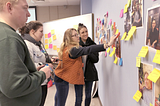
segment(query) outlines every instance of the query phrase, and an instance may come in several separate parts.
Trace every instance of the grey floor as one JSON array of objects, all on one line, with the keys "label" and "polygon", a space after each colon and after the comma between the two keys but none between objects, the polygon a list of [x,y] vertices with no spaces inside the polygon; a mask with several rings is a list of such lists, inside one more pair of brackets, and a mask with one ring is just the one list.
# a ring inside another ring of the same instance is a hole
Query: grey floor
[{"label": "grey floor", "polygon": [[[45,104],[44,106],[54,106],[54,97],[56,90],[55,85],[51,86],[53,87],[48,88],[48,92]],[[66,105],[64,106],[74,106],[75,99],[75,95],[74,86],[70,84],[69,87],[69,92],[68,97],[66,103]],[[102,106],[100,103],[99,99],[97,96],[96,98],[92,98],[91,103],[91,105],[89,106]],[[82,106],[84,106],[84,96],[83,99]]]}]

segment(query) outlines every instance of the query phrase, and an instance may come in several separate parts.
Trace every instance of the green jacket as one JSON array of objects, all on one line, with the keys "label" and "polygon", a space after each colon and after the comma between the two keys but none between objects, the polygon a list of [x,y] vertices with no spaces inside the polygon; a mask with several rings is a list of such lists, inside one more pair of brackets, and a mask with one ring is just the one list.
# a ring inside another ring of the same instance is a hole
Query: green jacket
[{"label": "green jacket", "polygon": [[0,106],[39,106],[41,99],[41,83],[43,83],[46,78],[45,73],[41,71],[37,71],[37,70],[30,56],[29,52],[25,43],[21,37],[21,36],[17,34],[15,30],[6,24],[1,22],[0,23]]}]

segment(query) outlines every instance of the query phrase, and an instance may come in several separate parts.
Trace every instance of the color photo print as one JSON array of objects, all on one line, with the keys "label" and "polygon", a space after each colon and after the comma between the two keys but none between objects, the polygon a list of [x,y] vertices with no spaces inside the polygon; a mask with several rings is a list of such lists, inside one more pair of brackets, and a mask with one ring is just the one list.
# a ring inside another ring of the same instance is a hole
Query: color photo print
[{"label": "color photo print", "polygon": [[132,9],[131,14],[132,22],[132,26],[141,27],[142,27],[143,23],[143,0],[132,0]]},{"label": "color photo print", "polygon": [[146,37],[145,44],[151,48],[158,50],[160,50],[160,30],[159,32],[160,28],[160,17],[159,19],[160,15],[160,5],[159,5],[155,7],[153,7],[148,9],[147,14],[148,12],[147,17],[146,21],[147,19]]},{"label": "color photo print", "polygon": [[138,73],[139,75],[138,79],[139,77],[139,90],[142,94],[142,100],[147,104],[145,105],[150,106],[150,103],[154,104],[153,103],[153,98],[152,100],[153,96],[152,83],[152,81],[151,81],[147,78],[149,74],[150,74],[153,69],[153,65],[148,64],[144,63],[141,63],[140,68],[138,68]]}]

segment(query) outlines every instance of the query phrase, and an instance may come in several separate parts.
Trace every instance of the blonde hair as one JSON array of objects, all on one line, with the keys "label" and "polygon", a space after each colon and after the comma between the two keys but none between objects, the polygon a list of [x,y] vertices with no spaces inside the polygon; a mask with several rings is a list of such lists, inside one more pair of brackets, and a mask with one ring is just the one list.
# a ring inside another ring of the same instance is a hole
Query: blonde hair
[{"label": "blonde hair", "polygon": [[9,2],[13,5],[19,1],[20,0],[0,0],[0,11],[4,10],[3,9],[3,6],[8,2]]},{"label": "blonde hair", "polygon": [[79,41],[78,43],[73,41],[72,38],[73,35],[72,34],[73,31],[76,31],[76,29],[73,28],[67,29],[64,34],[63,41],[61,45],[60,50],[58,53],[59,59],[63,60],[62,59],[64,47],[65,49],[67,46],[67,50],[66,53],[67,51],[70,55],[70,50],[74,47],[78,48],[79,46]]}]

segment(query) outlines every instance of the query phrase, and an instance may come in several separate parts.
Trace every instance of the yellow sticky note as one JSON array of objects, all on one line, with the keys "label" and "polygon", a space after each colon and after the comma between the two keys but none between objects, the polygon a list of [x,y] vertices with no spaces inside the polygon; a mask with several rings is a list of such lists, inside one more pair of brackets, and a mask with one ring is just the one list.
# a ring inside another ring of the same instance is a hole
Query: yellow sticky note
[{"label": "yellow sticky note", "polygon": [[57,46],[55,45],[53,45],[53,50],[57,50]]},{"label": "yellow sticky note", "polygon": [[115,53],[115,48],[114,46],[112,53],[108,56],[112,57]]},{"label": "yellow sticky note", "polygon": [[118,60],[118,59],[119,58],[115,57],[114,63],[117,64]]},{"label": "yellow sticky note", "polygon": [[115,34],[118,34],[119,30],[117,29]]},{"label": "yellow sticky note", "polygon": [[48,39],[45,39],[45,43],[48,43]]},{"label": "yellow sticky note", "polygon": [[128,11],[127,4],[126,4],[124,8],[124,13],[126,13]]},{"label": "yellow sticky note", "polygon": [[153,60],[154,63],[160,64],[160,50],[157,50]]},{"label": "yellow sticky note", "polygon": [[107,50],[107,53],[111,52],[110,51],[110,46]]},{"label": "yellow sticky note", "polygon": [[136,57],[136,67],[140,67],[141,59],[141,57]]},{"label": "yellow sticky note", "polygon": [[53,37],[53,40],[56,40],[57,39],[55,34]]},{"label": "yellow sticky note", "polygon": [[148,52],[148,47],[144,46],[141,48],[141,50],[138,55],[140,57],[146,57],[146,56]]},{"label": "yellow sticky note", "polygon": [[131,40],[129,39],[133,36],[131,35],[129,35],[129,33],[125,40],[126,41]]},{"label": "yellow sticky note", "polygon": [[45,38],[48,38],[48,34],[45,34]]},{"label": "yellow sticky note", "polygon": [[136,30],[136,26],[132,26],[128,33],[128,35],[125,40],[129,40],[133,35]]},{"label": "yellow sticky note", "polygon": [[131,0],[128,0],[127,7],[127,8],[130,7],[131,4]]},{"label": "yellow sticky note", "polygon": [[147,78],[153,82],[156,83],[157,79],[158,80],[160,76],[160,70],[159,70],[155,68],[154,68],[152,72],[151,72]]},{"label": "yellow sticky note", "polygon": [[136,30],[136,26],[132,26],[129,32],[128,31],[128,36],[129,34],[133,35]]},{"label": "yellow sticky note", "polygon": [[60,50],[60,48],[57,48],[57,52],[61,51]]},{"label": "yellow sticky note", "polygon": [[55,34],[55,30],[53,30],[55,29],[51,30],[51,35],[54,35]]},{"label": "yellow sticky note", "polygon": [[126,38],[127,32],[125,32],[122,37],[121,40],[124,40],[125,36]]},{"label": "yellow sticky note", "polygon": [[52,41],[51,37],[50,39],[49,37],[49,43],[53,42]]},{"label": "yellow sticky note", "polygon": [[78,25],[74,25],[73,28],[75,28],[77,30],[78,29]]},{"label": "yellow sticky note", "polygon": [[141,98],[142,94],[138,89],[137,91],[133,97],[133,99],[137,101],[138,102]]},{"label": "yellow sticky note", "polygon": [[151,104],[150,102],[150,106],[154,106]]},{"label": "yellow sticky note", "polygon": [[49,48],[48,45],[45,45],[45,49],[48,49]]}]

